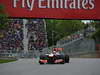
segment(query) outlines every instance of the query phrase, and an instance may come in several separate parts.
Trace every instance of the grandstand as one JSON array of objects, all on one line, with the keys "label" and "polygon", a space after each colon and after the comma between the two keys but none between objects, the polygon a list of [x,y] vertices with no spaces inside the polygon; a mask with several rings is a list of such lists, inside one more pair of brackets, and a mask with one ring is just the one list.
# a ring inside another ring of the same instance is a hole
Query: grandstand
[{"label": "grandstand", "polygon": [[[27,21],[24,28],[24,24],[23,19],[10,19],[9,26],[5,32],[5,34],[0,34],[0,52],[2,55],[0,55],[1,56],[3,56],[3,52],[4,53],[13,53],[11,54],[16,53],[24,53],[26,48],[25,48],[26,38],[27,38],[28,39],[27,44],[28,44],[27,47],[28,45],[27,51],[29,52],[33,52],[37,50],[38,51],[43,51],[41,50],[47,46],[46,31],[45,24],[43,19],[26,19]],[[26,35],[24,34],[27,34],[27,37]],[[26,37],[25,39],[25,35]]]}]

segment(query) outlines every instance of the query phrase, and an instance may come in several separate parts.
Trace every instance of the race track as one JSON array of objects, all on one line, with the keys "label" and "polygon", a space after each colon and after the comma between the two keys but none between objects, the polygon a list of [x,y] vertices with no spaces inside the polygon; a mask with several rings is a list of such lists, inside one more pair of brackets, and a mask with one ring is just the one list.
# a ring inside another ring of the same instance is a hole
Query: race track
[{"label": "race track", "polygon": [[70,63],[62,64],[58,65],[60,64],[49,65],[51,64],[47,65],[49,64],[44,65],[40,65],[38,64],[38,60],[36,59],[19,59],[18,61],[9,63],[1,64],[0,65],[0,75],[100,75],[100,59],[96,59],[96,58],[94,59],[90,58],[92,59],[78,58],[71,58]]}]

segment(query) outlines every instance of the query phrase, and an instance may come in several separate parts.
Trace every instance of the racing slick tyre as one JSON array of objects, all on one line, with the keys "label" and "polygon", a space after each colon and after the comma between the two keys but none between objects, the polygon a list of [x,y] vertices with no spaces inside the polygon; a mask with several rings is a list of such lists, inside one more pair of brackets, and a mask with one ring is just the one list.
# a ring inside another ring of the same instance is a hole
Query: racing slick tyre
[{"label": "racing slick tyre", "polygon": [[64,61],[59,64],[65,64],[65,60],[64,55],[61,55],[60,58]]},{"label": "racing slick tyre", "polygon": [[59,55],[58,54],[57,59],[62,59],[63,61],[58,64],[65,64],[65,62],[64,58],[65,60],[64,55]]},{"label": "racing slick tyre", "polygon": [[67,55],[65,55],[65,63],[69,63],[69,56]]},{"label": "racing slick tyre", "polygon": [[44,63],[39,62],[40,65],[43,65]]},{"label": "racing slick tyre", "polygon": [[[41,60],[46,60],[46,56],[42,55],[40,55],[40,60],[43,59]],[[40,66],[41,65],[46,64],[44,63],[39,61]]]}]

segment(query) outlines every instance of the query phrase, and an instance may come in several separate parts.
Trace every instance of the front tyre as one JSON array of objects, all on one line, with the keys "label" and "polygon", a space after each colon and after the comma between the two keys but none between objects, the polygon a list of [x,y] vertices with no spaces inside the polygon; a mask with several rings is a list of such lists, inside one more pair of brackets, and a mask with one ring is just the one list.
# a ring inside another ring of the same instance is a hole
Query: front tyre
[{"label": "front tyre", "polygon": [[39,62],[40,65],[44,65],[44,63]]},{"label": "front tyre", "polygon": [[[46,60],[47,59],[45,55],[40,55],[40,60]],[[43,62],[39,61],[40,66],[41,65],[46,64]]]},{"label": "front tyre", "polygon": [[60,59],[64,60],[58,64],[65,64],[65,60],[64,55],[58,55],[57,57],[58,61]]}]

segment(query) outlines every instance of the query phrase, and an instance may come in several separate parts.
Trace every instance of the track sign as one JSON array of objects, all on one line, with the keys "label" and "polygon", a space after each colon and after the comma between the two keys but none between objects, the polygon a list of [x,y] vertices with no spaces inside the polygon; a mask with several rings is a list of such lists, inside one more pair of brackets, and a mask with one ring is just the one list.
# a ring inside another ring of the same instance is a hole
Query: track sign
[{"label": "track sign", "polygon": [[10,17],[14,17],[29,18],[49,18],[64,19],[100,19],[100,0],[0,0],[0,4],[4,5],[5,7],[5,11],[8,15]]}]

